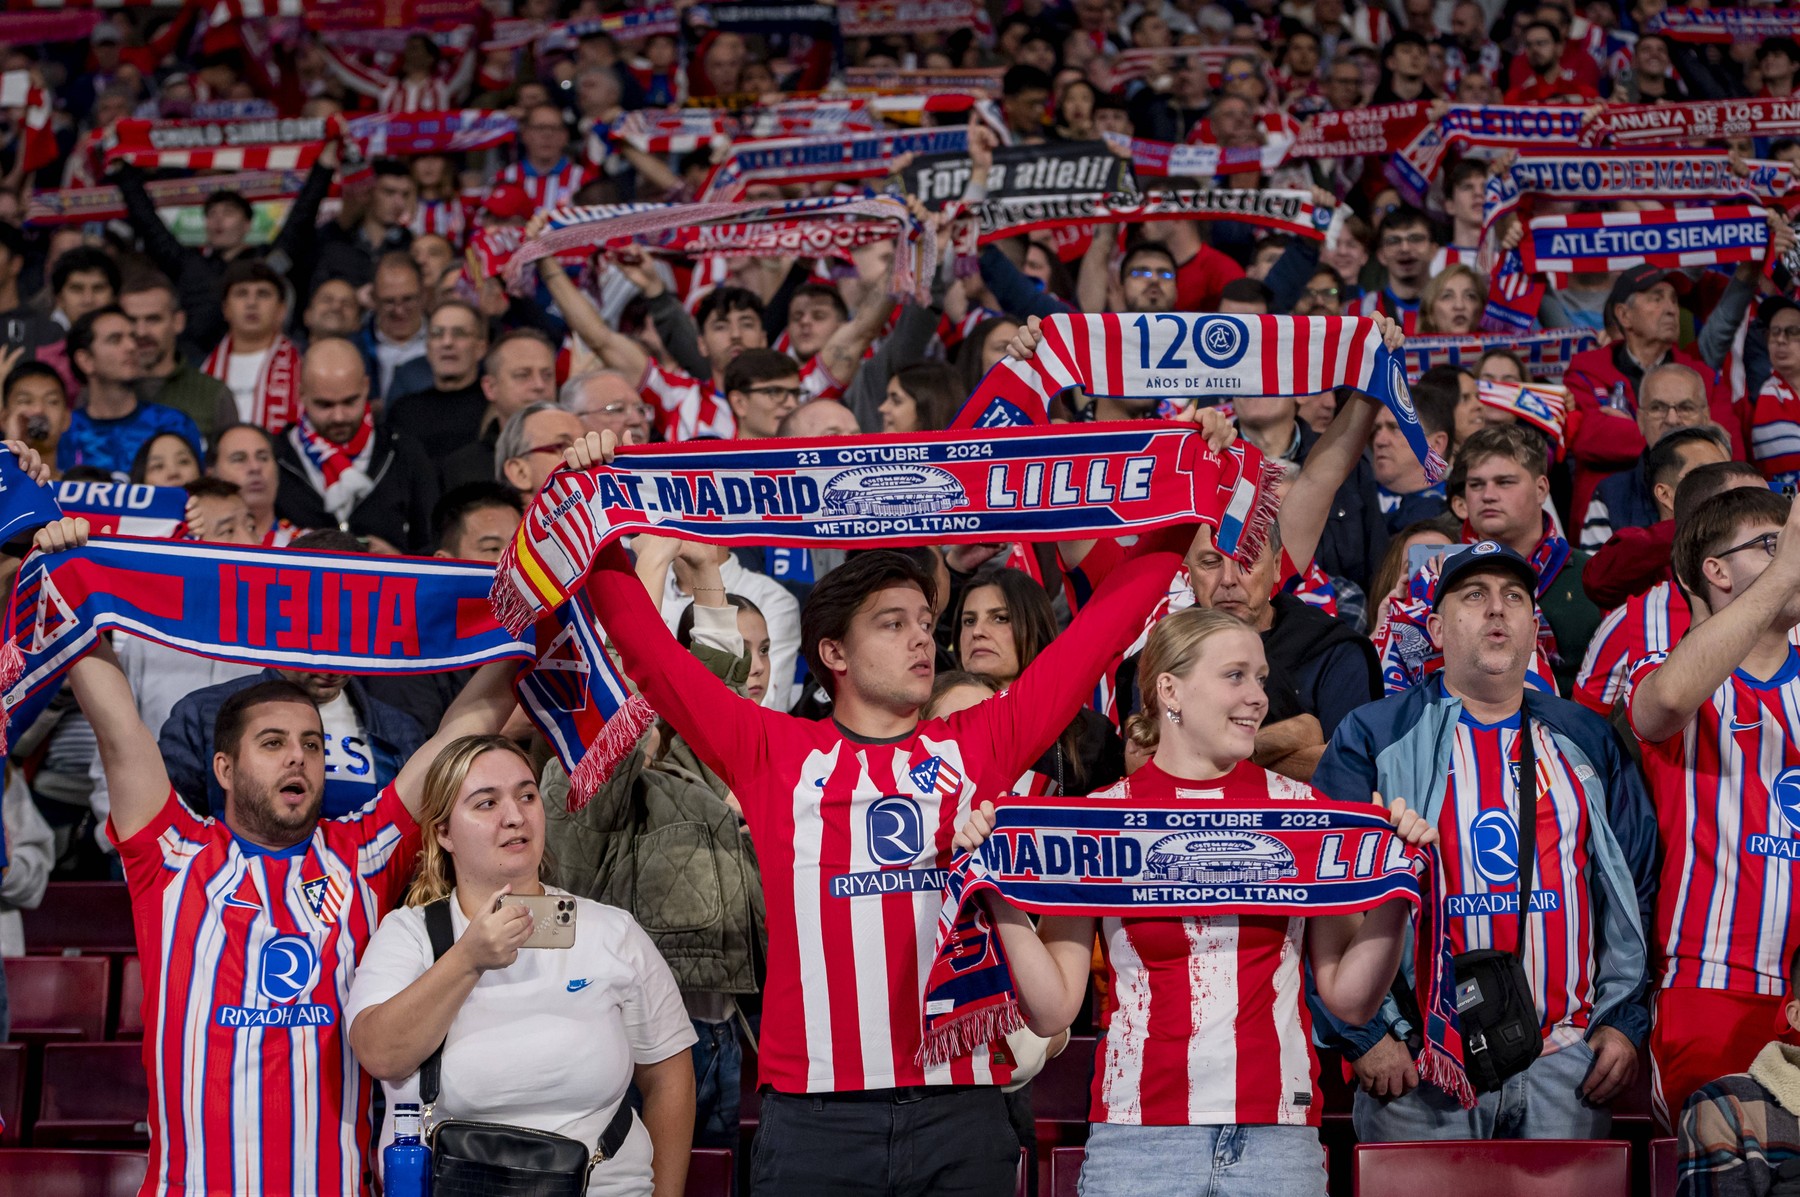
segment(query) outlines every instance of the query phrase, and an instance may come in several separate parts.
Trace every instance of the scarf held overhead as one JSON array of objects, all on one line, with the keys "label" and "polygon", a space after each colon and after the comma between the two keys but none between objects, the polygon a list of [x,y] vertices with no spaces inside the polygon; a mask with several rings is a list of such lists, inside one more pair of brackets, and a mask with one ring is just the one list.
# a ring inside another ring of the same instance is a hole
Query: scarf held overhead
[{"label": "scarf held overhead", "polygon": [[1762,257],[1770,235],[1764,208],[1749,205],[1699,205],[1670,210],[1588,213],[1533,218],[1520,248],[1525,270],[1531,273],[1609,272],[1624,270],[1641,263],[1670,268],[1754,261]]},{"label": "scarf held overhead", "polygon": [[1153,313],[1149,314],[1055,315],[1041,322],[1042,343],[1031,360],[1005,358],[988,371],[952,422],[956,428],[994,428],[1047,423],[1049,400],[1065,389],[1079,386],[1088,396],[1121,399],[1287,395],[1306,396],[1348,385],[1371,396],[1389,408],[1433,482],[1443,477],[1447,465],[1429,446],[1414,409],[1402,358],[1386,348],[1371,318]]},{"label": "scarf held overhead", "polygon": [[623,449],[612,464],[557,472],[534,499],[495,576],[494,608],[503,625],[519,632],[569,599],[608,540],[639,531],[726,544],[855,547],[1112,537],[1197,521],[1210,525],[1223,552],[1257,552],[1275,513],[1260,454],[1241,441],[1224,455],[1212,455],[1193,426],[1134,423],[1084,426],[1077,432],[1054,428],[1017,429],[1004,436],[964,431],[821,440],[776,440],[741,446],[701,442]]},{"label": "scarf held overhead", "polygon": [[1417,912],[1416,963],[1427,1045],[1418,1063],[1421,1074],[1471,1107],[1474,1095],[1461,1066],[1461,1047],[1452,1002],[1452,973],[1442,927],[1441,872],[1434,849],[1412,849],[1395,835],[1386,817],[1373,808],[1317,801],[1158,800],[1152,809],[1113,803],[1039,801],[1000,804],[994,833],[977,852],[960,857],[952,868],[927,981],[920,1063],[943,1063],[1024,1026],[1001,941],[976,897],[990,891],[1028,914],[1141,918],[1302,917],[1359,913],[1400,898]]}]

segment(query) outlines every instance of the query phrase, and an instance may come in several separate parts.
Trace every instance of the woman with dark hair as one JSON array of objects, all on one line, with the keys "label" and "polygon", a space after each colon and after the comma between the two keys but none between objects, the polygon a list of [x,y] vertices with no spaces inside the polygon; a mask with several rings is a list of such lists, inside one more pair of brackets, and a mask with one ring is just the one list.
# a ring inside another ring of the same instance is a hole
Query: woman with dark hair
[{"label": "woman with dark hair", "polygon": [[[1058,633],[1049,594],[1029,574],[1017,569],[991,566],[978,572],[963,591],[954,614],[955,658],[959,669],[991,679],[1003,687],[1017,678]],[[1123,745],[1108,719],[1092,710],[1083,709],[1050,749],[1033,766],[1034,777],[1021,778],[1020,789],[1040,793],[1074,794],[1111,783],[1124,775]]]},{"label": "woman with dark hair", "polygon": [[1032,240],[1027,243],[1020,271],[1042,290],[1072,306],[1077,306],[1077,297],[1075,282],[1067,267],[1050,244],[1039,240]]},{"label": "woman with dark hair", "polygon": [[168,487],[184,486],[200,476],[200,463],[192,446],[184,436],[176,433],[160,433],[143,442],[135,456],[129,474],[131,483]]},{"label": "woman with dark hair", "polygon": [[1063,87],[1056,106],[1055,129],[1058,135],[1067,140],[1087,140],[1097,136],[1094,126],[1094,113],[1099,91],[1089,82],[1084,78],[1071,80]]},{"label": "woman with dark hair", "polygon": [[919,362],[901,369],[888,380],[886,395],[879,408],[883,432],[906,432],[939,431],[946,429],[968,392],[961,388],[956,371],[943,362]]},{"label": "woman with dark hair", "polygon": [[995,316],[979,322],[959,346],[955,363],[964,395],[972,394],[980,380],[991,367],[1005,356],[1007,344],[1022,326],[1019,321],[1009,316]]}]

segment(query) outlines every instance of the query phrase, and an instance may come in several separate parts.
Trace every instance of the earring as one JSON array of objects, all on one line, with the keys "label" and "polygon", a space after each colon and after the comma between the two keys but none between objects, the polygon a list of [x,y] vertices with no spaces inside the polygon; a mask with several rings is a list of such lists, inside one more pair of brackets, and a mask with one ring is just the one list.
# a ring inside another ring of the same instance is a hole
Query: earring
[{"label": "earring", "polygon": [[1175,709],[1167,709],[1165,713],[1169,722],[1177,726],[1181,725],[1182,719],[1180,711]]}]

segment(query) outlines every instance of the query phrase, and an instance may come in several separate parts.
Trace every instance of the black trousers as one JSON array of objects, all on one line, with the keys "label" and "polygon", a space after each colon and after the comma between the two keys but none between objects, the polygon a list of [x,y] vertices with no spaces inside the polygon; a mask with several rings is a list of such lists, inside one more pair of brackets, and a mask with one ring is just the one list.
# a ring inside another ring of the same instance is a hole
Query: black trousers
[{"label": "black trousers", "polygon": [[752,1155],[751,1173],[753,1197],[1011,1197],[1016,1192],[1020,1145],[1008,1118],[1003,1092],[996,1087],[897,1092],[890,1099],[846,1100],[829,1095],[764,1094]]}]

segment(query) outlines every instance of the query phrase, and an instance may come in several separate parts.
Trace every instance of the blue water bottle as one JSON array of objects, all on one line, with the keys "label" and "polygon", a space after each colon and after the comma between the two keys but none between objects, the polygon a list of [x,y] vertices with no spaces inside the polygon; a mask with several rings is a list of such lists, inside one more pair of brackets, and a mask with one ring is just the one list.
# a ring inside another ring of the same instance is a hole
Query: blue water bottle
[{"label": "blue water bottle", "polygon": [[395,1133],[394,1141],[383,1150],[384,1191],[387,1197],[429,1197],[431,1176],[429,1149],[421,1142],[421,1112],[418,1103],[399,1103],[394,1107]]}]

